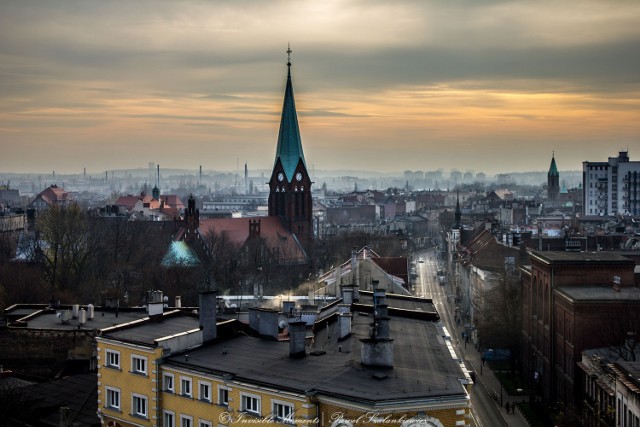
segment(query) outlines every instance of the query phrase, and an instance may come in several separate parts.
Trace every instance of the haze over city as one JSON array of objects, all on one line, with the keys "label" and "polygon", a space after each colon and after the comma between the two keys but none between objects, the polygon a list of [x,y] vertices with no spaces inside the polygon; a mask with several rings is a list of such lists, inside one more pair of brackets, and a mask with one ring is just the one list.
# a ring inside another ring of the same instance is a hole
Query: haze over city
[{"label": "haze over city", "polygon": [[453,168],[491,173],[547,169],[553,151],[561,170],[580,170],[583,160],[602,161],[627,148],[632,159],[640,155],[640,3],[635,1],[456,1],[452,2],[418,1],[177,2],[171,1],[104,2],[92,1],[2,1],[0,9],[0,167],[3,172],[101,172],[112,169],[146,167],[149,161],[171,168],[234,170],[238,161],[254,169],[272,168],[286,74],[287,46],[291,43],[292,72],[302,139],[309,167],[325,170],[364,170],[385,172]]}]

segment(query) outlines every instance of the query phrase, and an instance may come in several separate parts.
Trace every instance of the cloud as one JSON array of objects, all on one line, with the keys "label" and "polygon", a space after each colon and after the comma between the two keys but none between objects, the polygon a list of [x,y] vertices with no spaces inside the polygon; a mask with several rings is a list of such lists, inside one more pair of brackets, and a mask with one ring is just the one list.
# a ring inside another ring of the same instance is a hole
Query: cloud
[{"label": "cloud", "polygon": [[[626,0],[566,2],[549,1],[407,0],[390,2],[381,0],[273,1],[200,1],[144,0],[132,2],[79,0],[61,2],[5,0],[0,6],[0,150],[21,143],[21,158],[29,159],[30,139],[45,138],[72,154],[87,137],[109,144],[109,134],[141,144],[140,154],[150,142],[193,138],[194,145],[211,132],[210,143],[228,150],[215,152],[219,159],[238,157],[225,141],[253,141],[261,148],[271,143],[277,130],[285,80],[287,42],[291,42],[296,101],[307,153],[324,152],[322,144],[340,141],[340,146],[394,148],[412,153],[410,161],[433,155],[433,146],[445,152],[461,147],[468,148],[473,137],[493,148],[494,142],[526,141],[549,145],[552,135],[564,135],[568,145],[579,138],[632,141],[639,131],[640,2]],[[318,161],[335,162],[333,145],[326,158],[319,156]],[[363,164],[386,168],[392,166],[369,159]],[[105,151],[105,161],[118,161]],[[404,170],[399,157],[393,164]],[[156,153],[163,153],[163,146],[158,142]]]}]

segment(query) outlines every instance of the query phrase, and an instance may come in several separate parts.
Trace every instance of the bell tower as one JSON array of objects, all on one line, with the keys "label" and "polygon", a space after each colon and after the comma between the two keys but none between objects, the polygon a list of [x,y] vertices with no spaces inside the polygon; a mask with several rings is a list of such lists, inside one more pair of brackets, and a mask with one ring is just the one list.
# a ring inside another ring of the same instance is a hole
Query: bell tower
[{"label": "bell tower", "polygon": [[302,147],[295,105],[291,73],[291,51],[290,46],[287,51],[288,59],[287,65],[288,71],[274,166],[271,177],[268,183],[270,190],[268,204],[268,216],[279,216],[290,233],[294,234],[303,241],[311,239],[313,235],[311,184],[313,184],[308,173]]}]

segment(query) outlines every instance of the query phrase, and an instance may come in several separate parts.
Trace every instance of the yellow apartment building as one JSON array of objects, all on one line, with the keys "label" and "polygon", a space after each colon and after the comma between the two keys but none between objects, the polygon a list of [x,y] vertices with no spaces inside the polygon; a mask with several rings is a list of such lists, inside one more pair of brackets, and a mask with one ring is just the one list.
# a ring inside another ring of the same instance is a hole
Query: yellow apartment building
[{"label": "yellow apartment building", "polygon": [[99,357],[99,410],[103,424],[109,426],[205,427],[262,425],[303,426],[410,426],[449,427],[470,425],[470,402],[466,386],[469,379],[449,350],[433,306],[429,300],[383,293],[360,292],[357,301],[347,292],[341,304],[333,304],[312,326],[274,310],[251,309],[249,325],[233,320],[215,322],[215,293],[209,292],[202,295],[198,316],[177,311],[150,314],[149,318],[104,330],[97,339]]}]

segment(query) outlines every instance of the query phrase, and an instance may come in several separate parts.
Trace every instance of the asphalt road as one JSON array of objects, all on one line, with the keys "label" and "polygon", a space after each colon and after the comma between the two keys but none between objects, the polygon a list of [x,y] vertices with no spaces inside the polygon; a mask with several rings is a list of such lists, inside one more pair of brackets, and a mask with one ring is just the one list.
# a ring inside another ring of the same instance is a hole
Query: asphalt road
[{"label": "asphalt road", "polygon": [[[432,299],[437,310],[451,335],[454,348],[457,354],[466,360],[464,348],[459,341],[459,329],[455,327],[453,296],[450,296],[450,302],[447,302],[447,292],[448,286],[441,286],[438,282],[436,277],[438,265],[434,251],[428,250],[416,254],[416,269],[419,275],[415,283],[414,293],[418,296]],[[490,394],[481,382],[477,382],[471,389],[470,393],[472,405],[472,415],[473,425],[480,427],[507,426],[504,420],[493,401]],[[423,259],[422,263],[418,262],[419,257]]]}]

